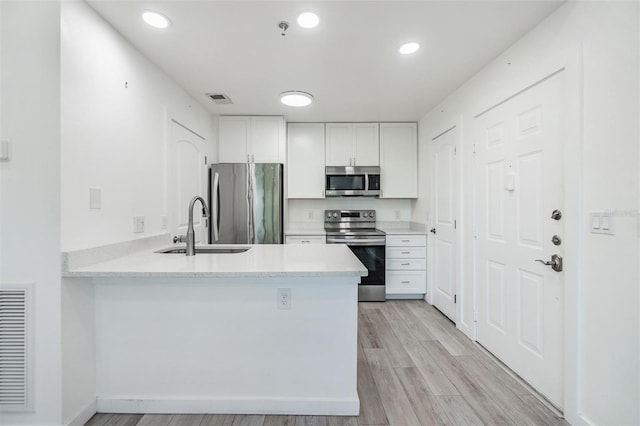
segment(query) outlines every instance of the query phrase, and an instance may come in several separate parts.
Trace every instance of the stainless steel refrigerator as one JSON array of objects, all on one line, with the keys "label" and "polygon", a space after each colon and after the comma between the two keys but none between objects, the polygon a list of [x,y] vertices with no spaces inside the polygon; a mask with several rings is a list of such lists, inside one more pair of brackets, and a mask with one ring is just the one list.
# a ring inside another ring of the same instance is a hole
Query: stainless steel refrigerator
[{"label": "stainless steel refrigerator", "polygon": [[209,244],[283,244],[283,164],[243,163],[221,163],[211,165],[209,169],[209,204],[211,212],[209,227]]}]

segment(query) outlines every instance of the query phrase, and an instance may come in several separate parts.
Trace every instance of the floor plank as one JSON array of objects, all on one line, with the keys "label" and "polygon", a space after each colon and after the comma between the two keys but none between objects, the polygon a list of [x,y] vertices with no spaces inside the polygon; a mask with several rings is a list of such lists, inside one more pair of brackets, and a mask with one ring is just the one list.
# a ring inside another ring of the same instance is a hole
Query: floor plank
[{"label": "floor plank", "polygon": [[397,368],[396,373],[401,383],[417,417],[423,424],[434,425],[449,425],[451,424],[445,412],[439,404],[434,396],[429,390],[424,380],[422,380],[420,372],[415,368]]},{"label": "floor plank", "polygon": [[376,302],[358,303],[358,346],[357,387],[361,408],[359,417],[208,414],[210,415],[188,414],[143,415],[131,414],[97,414],[86,424],[90,426],[277,426],[320,425],[324,426],[391,425],[408,426],[439,425],[533,425],[566,426],[566,422],[555,414],[532,393],[530,386],[509,371],[479,345],[471,341],[437,310],[424,301],[416,300],[406,301],[397,300],[382,303]]},{"label": "floor plank", "polygon": [[234,421],[234,415],[228,414],[208,414],[204,416],[200,426],[232,426]]},{"label": "floor plank", "polygon": [[262,426],[264,422],[265,416],[263,415],[235,415],[233,420],[232,426]]},{"label": "floor plank", "polygon": [[142,418],[137,424],[137,426],[168,426],[174,416],[170,414],[169,415],[163,414],[162,415],[156,414],[145,414]]},{"label": "floor plank", "polygon": [[380,396],[368,363],[365,357],[363,348],[359,346],[358,353],[357,376],[357,390],[360,401],[360,414],[358,418],[358,424],[363,425],[388,425],[388,421],[381,401]]},{"label": "floor plank", "polygon": [[365,356],[368,361],[381,398],[384,409],[390,425],[417,425],[419,422],[403,389],[401,384],[392,367],[389,359],[384,349],[365,349]]},{"label": "floor plank", "polygon": [[438,402],[444,410],[453,424],[457,426],[469,426],[484,425],[480,419],[462,396],[452,395],[445,395],[443,396],[435,396]]}]

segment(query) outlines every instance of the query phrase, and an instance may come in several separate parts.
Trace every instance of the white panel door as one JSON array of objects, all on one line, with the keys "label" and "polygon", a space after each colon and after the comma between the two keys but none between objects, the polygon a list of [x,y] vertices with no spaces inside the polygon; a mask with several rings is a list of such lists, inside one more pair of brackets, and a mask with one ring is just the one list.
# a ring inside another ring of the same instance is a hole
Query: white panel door
[{"label": "white panel door", "polygon": [[348,166],[352,165],[355,156],[355,152],[353,132],[353,125],[350,123],[326,123],[326,166]]},{"label": "white panel door", "polygon": [[[207,201],[206,190],[207,168],[205,162],[205,140],[172,121],[170,125],[170,137],[167,148],[167,201],[168,231],[173,235],[186,235],[188,222],[188,207],[191,200],[194,196],[200,196]],[[206,243],[206,226],[202,214],[202,209],[199,202],[194,209],[194,228],[196,242]]]},{"label": "white panel door", "polygon": [[563,257],[563,246],[551,243],[554,235],[562,238],[563,222],[551,217],[554,210],[563,208],[563,101],[563,72],[519,94],[476,118],[474,132],[476,152],[477,258],[476,280],[477,284],[477,340],[558,407],[563,407],[563,273],[535,261],[537,259],[550,260],[553,253]]},{"label": "white panel door", "polygon": [[456,276],[455,272],[456,234],[456,213],[457,209],[456,202],[457,197],[455,181],[457,176],[456,161],[456,143],[458,136],[458,131],[456,127],[434,139],[435,147],[435,165],[434,223],[433,248],[434,252],[433,261],[433,303],[436,307],[453,321],[456,322]]},{"label": "white panel door", "polygon": [[250,161],[257,163],[282,163],[280,156],[280,149],[284,139],[284,121],[282,117],[256,116],[258,117],[251,117],[251,144],[248,152],[251,156]]},{"label": "white panel door", "polygon": [[355,123],[354,126],[355,148],[355,166],[379,166],[379,123]]},{"label": "white panel door", "polygon": [[251,121],[250,117],[242,116],[221,116],[219,119],[218,140],[219,150],[219,163],[238,163],[249,162],[249,157],[248,146],[250,141],[251,127]]},{"label": "white panel door", "polygon": [[287,168],[288,198],[309,198],[314,199],[324,198],[325,182],[325,123],[288,123],[288,151]]}]

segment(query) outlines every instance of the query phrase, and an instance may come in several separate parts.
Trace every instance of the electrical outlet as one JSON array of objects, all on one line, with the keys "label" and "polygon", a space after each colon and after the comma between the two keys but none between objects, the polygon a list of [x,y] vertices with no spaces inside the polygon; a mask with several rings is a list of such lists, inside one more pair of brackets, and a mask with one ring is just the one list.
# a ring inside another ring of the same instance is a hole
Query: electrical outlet
[{"label": "electrical outlet", "polygon": [[101,189],[99,188],[89,188],[90,194],[90,209],[95,210],[100,210],[101,208]]},{"label": "electrical outlet", "polygon": [[291,288],[278,288],[277,293],[277,308],[281,310],[287,310],[291,309]]},{"label": "electrical outlet", "polygon": [[145,217],[143,216],[134,216],[133,221],[133,232],[136,233],[144,233],[145,231]]},{"label": "electrical outlet", "polygon": [[167,230],[168,226],[168,219],[166,215],[162,215],[164,216],[161,216],[161,229],[163,230]]},{"label": "electrical outlet", "polygon": [[308,213],[308,219],[314,219],[314,212],[313,210],[309,210]]},{"label": "electrical outlet", "polygon": [[400,210],[395,210],[394,212],[395,218],[396,220],[400,220],[401,216],[400,215]]}]

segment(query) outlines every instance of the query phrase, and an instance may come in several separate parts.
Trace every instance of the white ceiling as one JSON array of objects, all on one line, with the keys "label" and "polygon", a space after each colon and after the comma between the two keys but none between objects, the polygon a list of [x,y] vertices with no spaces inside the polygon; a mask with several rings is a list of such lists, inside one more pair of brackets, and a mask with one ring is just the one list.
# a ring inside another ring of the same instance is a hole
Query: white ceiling
[{"label": "white ceiling", "polygon": [[[288,121],[415,121],[463,83],[562,4],[563,0],[438,1],[166,1],[87,0],[89,4],[149,58],[163,69],[214,114],[284,115]],[[309,107],[296,109],[279,104],[278,94],[287,90],[301,90],[314,94],[315,102]],[[164,31],[149,27],[140,19],[140,12],[147,8],[160,11],[170,17],[173,25]],[[303,11],[315,11],[322,20],[317,29],[305,30],[295,24],[296,14]],[[408,40],[418,41],[422,46],[416,55],[403,56],[396,52],[399,45]],[[216,105],[204,96],[205,92],[226,93],[233,101],[234,105]],[[283,19],[291,24],[286,36],[281,36],[278,24]]]}]

